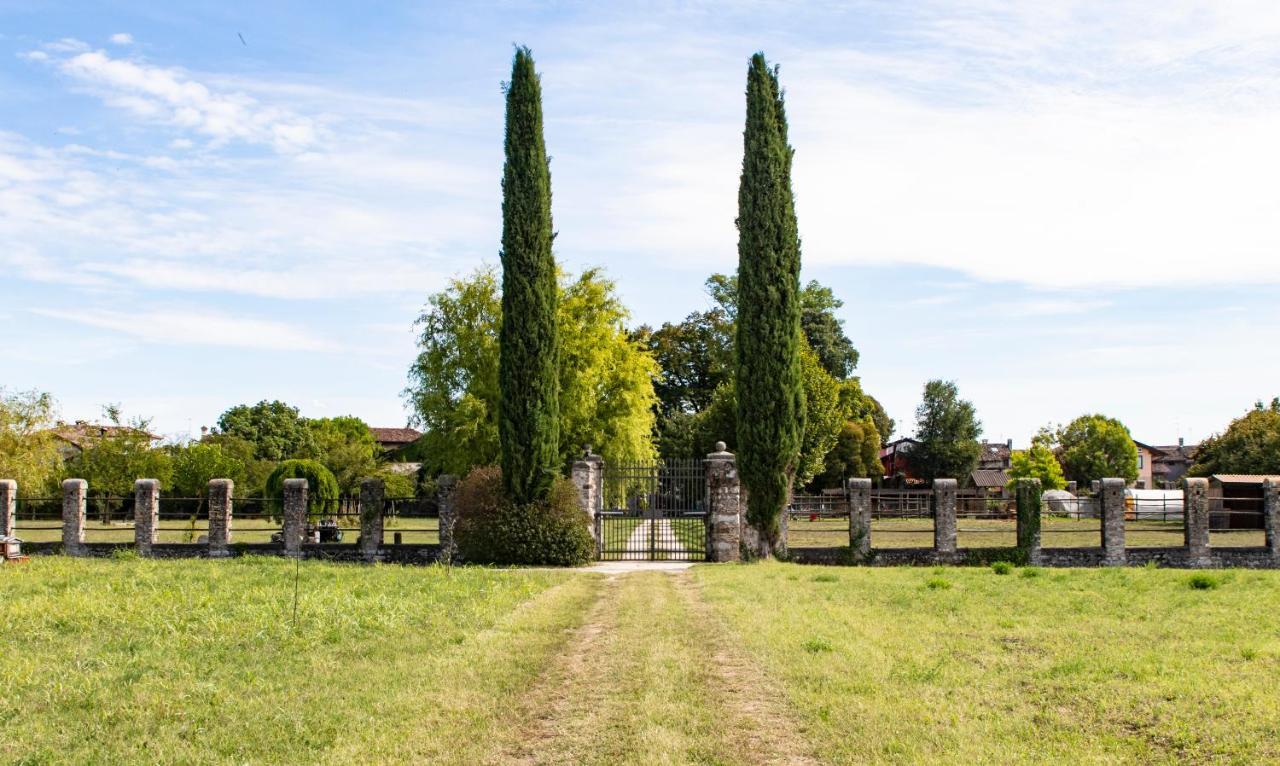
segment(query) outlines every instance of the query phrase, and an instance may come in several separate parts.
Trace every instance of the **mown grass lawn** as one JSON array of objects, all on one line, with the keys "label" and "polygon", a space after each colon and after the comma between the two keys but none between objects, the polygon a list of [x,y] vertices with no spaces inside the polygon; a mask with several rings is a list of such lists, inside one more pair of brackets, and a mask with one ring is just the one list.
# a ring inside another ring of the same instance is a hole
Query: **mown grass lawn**
[{"label": "mown grass lawn", "polygon": [[1280,759],[1280,572],[1213,572],[1207,589],[1193,589],[1191,579],[1204,576],[1170,569],[1017,570],[1003,577],[988,569],[841,568],[772,564],[695,569],[705,597],[762,667],[777,679],[824,761],[835,763],[1262,763]]},{"label": "mown grass lawn", "polygon": [[[39,558],[24,566],[0,566],[0,763],[707,763],[1261,763],[1280,762],[1280,572],[1154,570],[1024,570],[813,567],[787,564],[709,565],[674,574],[640,572],[611,579],[585,573],[343,565],[253,557],[225,561]],[[299,573],[297,622],[293,620],[294,572]]]},{"label": "mown grass lawn", "polygon": [[506,727],[515,694],[532,682],[591,600],[599,578],[549,572],[350,566],[305,562],[299,569],[297,623],[293,624],[294,563],[282,559],[252,558],[218,561],[83,560],[39,556],[26,565],[0,568],[0,763],[263,763],[476,762],[488,756],[492,733]]}]

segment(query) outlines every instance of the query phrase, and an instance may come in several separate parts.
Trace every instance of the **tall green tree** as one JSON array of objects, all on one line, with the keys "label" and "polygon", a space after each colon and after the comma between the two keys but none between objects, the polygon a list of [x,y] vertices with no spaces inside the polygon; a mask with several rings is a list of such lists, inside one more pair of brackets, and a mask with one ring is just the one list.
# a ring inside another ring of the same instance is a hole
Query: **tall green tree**
[{"label": "tall green tree", "polygon": [[511,80],[506,87],[505,159],[503,180],[502,315],[499,348],[499,438],[504,488],[518,505],[544,498],[559,473],[560,416],[559,400],[556,268],[552,251],[553,238],[549,160],[544,143],[540,81],[529,49],[521,46],[514,55]]},{"label": "tall green tree", "polygon": [[751,57],[747,81],[743,165],[740,183],[737,226],[739,231],[738,304],[736,346],[737,427],[740,474],[748,496],[746,517],[754,531],[756,554],[768,557],[781,546],[779,518],[787,502],[798,469],[806,414],[801,359],[800,242],[791,185],[792,149],[789,145],[783,95],[776,68],[770,68],[762,52]]},{"label": "tall green tree", "polygon": [[1138,477],[1138,452],[1129,430],[1120,420],[1099,414],[1081,415],[1065,426],[1059,428],[1054,436],[1056,452],[1067,479],[1087,487],[1092,481],[1107,478],[1121,478],[1132,482]]},{"label": "tall green tree", "polygon": [[[433,295],[416,324],[421,330],[418,356],[409,371],[409,384],[404,393],[416,423],[426,432],[420,444],[424,466],[431,477],[441,472],[464,476],[474,467],[498,461],[498,335],[503,313],[496,271],[483,267],[470,276],[453,280],[445,291]],[[559,465],[566,468],[588,443],[609,462],[649,461],[656,455],[652,440],[656,411],[653,382],[659,370],[641,340],[626,332],[628,313],[613,282],[592,268],[575,277],[561,274],[556,316],[566,352],[560,355],[558,375],[562,392]]]},{"label": "tall green tree", "polygon": [[378,471],[378,458],[380,451],[372,432],[364,421],[354,416],[331,417],[307,420],[315,448],[314,456],[335,476],[342,494],[353,494],[358,492],[360,483],[364,478],[373,477]]},{"label": "tall green tree", "polygon": [[223,412],[218,421],[218,429],[223,434],[241,438],[254,445],[254,459],[276,461],[290,458],[311,456],[315,451],[315,444],[305,419],[300,414],[298,409],[278,400],[270,401],[263,400],[254,405],[236,405]]},{"label": "tall green tree", "polygon": [[1268,475],[1280,475],[1280,398],[1273,398],[1268,406],[1259,401],[1250,412],[1232,421],[1224,433],[1207,438],[1200,446],[1191,473],[1196,476],[1207,476],[1217,473],[1234,473]]},{"label": "tall green tree", "polygon": [[52,431],[56,418],[56,403],[50,394],[34,390],[11,393],[0,387],[0,478],[18,481],[18,492],[25,497],[39,496],[50,490],[61,469],[62,459]]},{"label": "tall green tree", "polygon": [[982,427],[972,403],[959,397],[957,385],[953,381],[931,380],[925,384],[922,401],[916,410],[917,426],[916,438],[921,442],[911,453],[911,467],[920,477],[929,480],[937,478],[955,478],[963,483],[978,465],[982,449],[979,439]]},{"label": "tall green tree", "polygon": [[841,486],[844,479],[857,477],[878,479],[884,474],[879,457],[880,437],[872,418],[867,416],[860,419],[846,421],[839,432],[835,446],[825,455],[823,472],[816,477],[814,483],[818,488],[832,488]]},{"label": "tall green tree", "polygon": [[1038,479],[1043,490],[1056,490],[1063,489],[1067,482],[1060,463],[1053,449],[1053,434],[1047,429],[1042,429],[1032,440],[1030,448],[1026,450],[1016,450],[1011,455],[1011,466],[1009,472],[1010,482],[1023,478],[1033,478]]}]

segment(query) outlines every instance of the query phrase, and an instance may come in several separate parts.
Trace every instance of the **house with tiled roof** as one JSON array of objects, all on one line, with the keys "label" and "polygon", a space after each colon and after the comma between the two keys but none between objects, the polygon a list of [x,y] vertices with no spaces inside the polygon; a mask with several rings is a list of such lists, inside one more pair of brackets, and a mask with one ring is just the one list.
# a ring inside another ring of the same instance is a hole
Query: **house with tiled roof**
[{"label": "house with tiled roof", "polygon": [[150,443],[158,442],[162,437],[130,426],[106,425],[80,420],[70,424],[59,423],[49,431],[57,443],[60,454],[64,460],[69,460],[79,455],[96,440],[122,437],[131,435],[146,439]]},{"label": "house with tiled roof", "polygon": [[381,449],[388,453],[394,453],[404,449],[418,440],[423,434],[415,429],[406,427],[371,427],[370,430]]}]

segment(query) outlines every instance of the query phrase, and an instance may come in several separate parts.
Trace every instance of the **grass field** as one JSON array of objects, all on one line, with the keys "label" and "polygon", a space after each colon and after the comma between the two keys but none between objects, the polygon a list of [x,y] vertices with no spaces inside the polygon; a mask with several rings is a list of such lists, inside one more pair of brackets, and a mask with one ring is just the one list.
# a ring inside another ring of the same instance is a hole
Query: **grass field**
[{"label": "grass field", "polygon": [[701,566],[678,574],[644,572],[611,577],[574,572],[353,566],[304,561],[299,568],[297,622],[293,623],[294,562],[249,557],[225,561],[79,560],[40,556],[27,565],[0,567],[0,653],[5,659],[0,707],[0,763],[706,763],[1263,763],[1280,759],[1280,571],[1042,570],[837,568],[774,564]]}]

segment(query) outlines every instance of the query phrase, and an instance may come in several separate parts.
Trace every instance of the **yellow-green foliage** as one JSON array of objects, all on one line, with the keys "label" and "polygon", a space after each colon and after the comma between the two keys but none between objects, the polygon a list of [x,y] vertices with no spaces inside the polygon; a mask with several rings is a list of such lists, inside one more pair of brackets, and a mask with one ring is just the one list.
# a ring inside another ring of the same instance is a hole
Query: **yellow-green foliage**
[{"label": "yellow-green foliage", "polygon": [[56,405],[50,394],[33,390],[10,393],[0,387],[0,479],[17,480],[19,494],[28,497],[37,496],[50,491],[61,467],[62,460],[52,433],[47,430],[54,425]]}]

